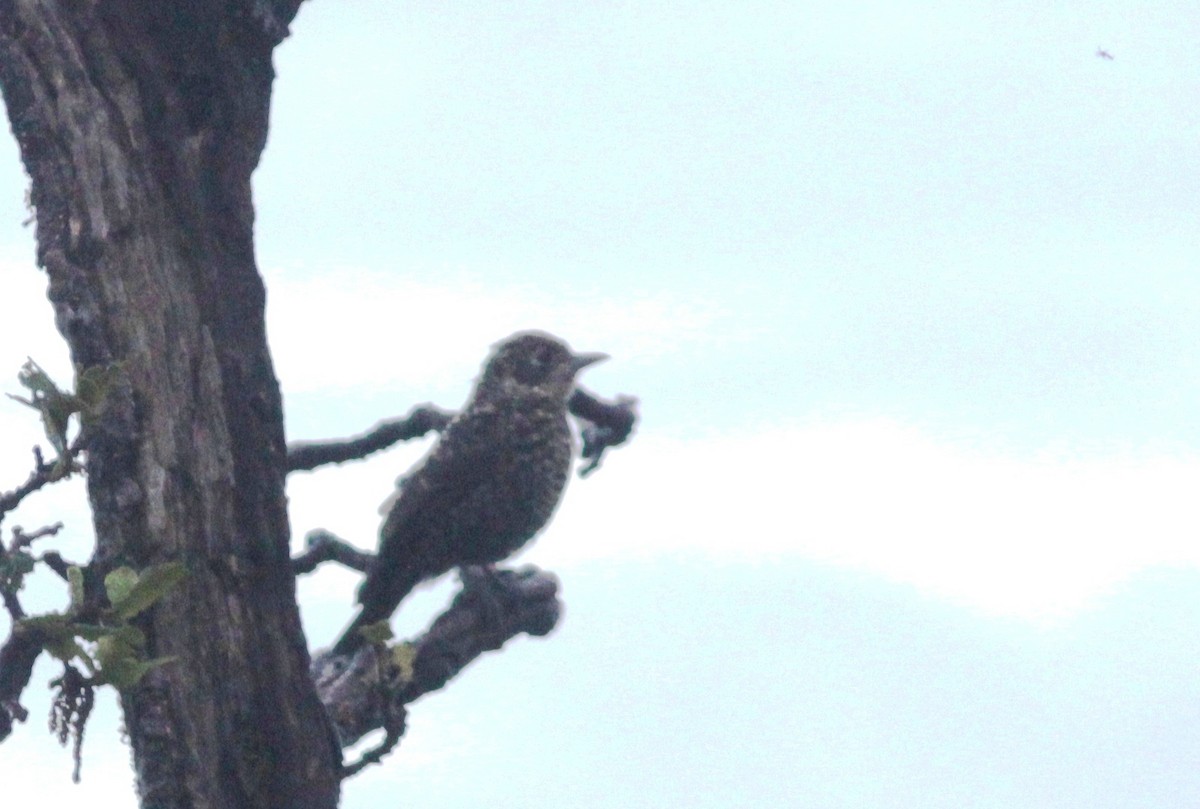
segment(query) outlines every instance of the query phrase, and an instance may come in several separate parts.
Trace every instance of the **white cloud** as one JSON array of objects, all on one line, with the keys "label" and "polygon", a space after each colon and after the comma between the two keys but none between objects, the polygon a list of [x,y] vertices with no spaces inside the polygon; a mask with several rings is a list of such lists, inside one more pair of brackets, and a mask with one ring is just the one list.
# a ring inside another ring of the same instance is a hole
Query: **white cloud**
[{"label": "white cloud", "polygon": [[518,329],[539,328],[561,335],[580,351],[602,346],[606,352],[642,360],[678,350],[680,346],[705,341],[717,314],[710,304],[646,294],[630,297],[629,289],[616,290],[608,298],[590,291],[574,296],[523,287],[485,284],[459,277],[432,283],[409,277],[355,269],[314,275],[283,271],[268,273],[268,322],[277,373],[287,392],[309,392],[331,387],[380,389],[398,385],[417,386],[466,382],[476,373],[486,347]]},{"label": "white cloud", "polygon": [[938,441],[912,428],[881,420],[763,429],[756,432],[685,440],[643,435],[617,453],[593,479],[574,483],[559,519],[530,553],[530,558],[551,567],[592,561],[684,553],[765,561],[792,553],[864,569],[987,612],[1045,621],[1067,617],[1132,573],[1156,563],[1200,565],[1200,513],[1193,504],[1200,485],[1200,457],[1024,457]]}]

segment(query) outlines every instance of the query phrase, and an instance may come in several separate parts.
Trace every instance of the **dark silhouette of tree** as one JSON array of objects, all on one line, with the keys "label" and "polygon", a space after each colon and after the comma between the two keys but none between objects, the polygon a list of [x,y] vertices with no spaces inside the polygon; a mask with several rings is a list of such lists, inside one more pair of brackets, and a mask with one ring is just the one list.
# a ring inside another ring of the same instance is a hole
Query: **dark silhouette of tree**
[{"label": "dark silhouette of tree", "polygon": [[175,657],[121,696],[144,806],[331,807],[338,802],[338,763],[312,681],[290,573],[284,487],[286,454],[280,396],[264,336],[264,290],[253,258],[251,178],[266,139],[273,57],[300,0],[107,0],[100,2],[2,0],[0,4],[0,79],[9,120],[31,183],[39,263],[46,273],[57,322],[77,370],[120,363],[123,372],[102,416],[87,424],[87,487],[96,531],[95,570],[119,564],[138,569],[176,559],[186,565],[189,576],[140,622],[151,655]]}]

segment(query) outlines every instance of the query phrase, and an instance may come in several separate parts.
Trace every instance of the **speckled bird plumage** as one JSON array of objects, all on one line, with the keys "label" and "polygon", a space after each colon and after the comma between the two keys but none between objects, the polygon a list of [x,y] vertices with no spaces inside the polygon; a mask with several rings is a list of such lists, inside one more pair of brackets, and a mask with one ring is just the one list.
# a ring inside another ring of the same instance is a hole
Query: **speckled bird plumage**
[{"label": "speckled bird plumage", "polygon": [[541,332],[520,332],[497,344],[485,364],[469,401],[417,467],[403,481],[382,525],[377,557],[358,593],[361,612],[339,641],[334,651],[345,654],[361,644],[358,628],[389,617],[401,600],[418,584],[459,566],[497,563],[518,551],[543,527],[557,507],[570,472],[574,449],[566,409],[577,372],[605,355],[572,353],[561,340]]}]

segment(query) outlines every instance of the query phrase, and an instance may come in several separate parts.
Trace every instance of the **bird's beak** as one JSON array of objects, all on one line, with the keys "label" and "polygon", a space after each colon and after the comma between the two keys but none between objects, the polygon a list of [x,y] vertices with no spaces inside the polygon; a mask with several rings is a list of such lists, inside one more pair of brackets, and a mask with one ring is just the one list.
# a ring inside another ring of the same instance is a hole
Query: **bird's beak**
[{"label": "bird's beak", "polygon": [[572,356],[571,365],[573,373],[577,373],[584,368],[593,364],[610,358],[608,354],[597,352],[589,353],[577,353]]}]

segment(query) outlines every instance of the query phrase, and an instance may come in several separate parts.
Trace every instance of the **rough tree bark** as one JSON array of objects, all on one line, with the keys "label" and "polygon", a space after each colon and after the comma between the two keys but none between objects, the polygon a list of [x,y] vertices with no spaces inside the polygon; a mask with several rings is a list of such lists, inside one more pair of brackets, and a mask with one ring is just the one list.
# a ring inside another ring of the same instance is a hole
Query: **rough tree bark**
[{"label": "rough tree bark", "polygon": [[272,79],[272,50],[284,37],[301,0],[0,0],[0,80],[10,122],[32,183],[39,262],[48,275],[51,300],[77,369],[120,361],[124,379],[102,419],[90,426],[86,453],[99,563],[140,567],[178,559],[191,573],[180,588],[140,619],[152,656],[175,656],[178,662],[155,670],[122,698],[143,807],[334,807],[338,798],[337,758],[309,672],[288,559],[288,527],[284,496],[285,450],[280,396],[264,336],[264,290],[254,261],[250,178],[265,143]]}]

